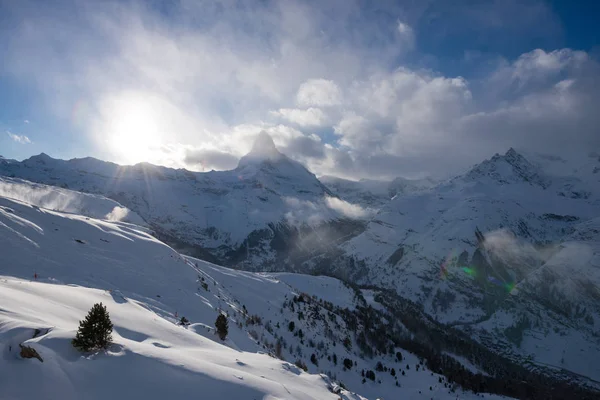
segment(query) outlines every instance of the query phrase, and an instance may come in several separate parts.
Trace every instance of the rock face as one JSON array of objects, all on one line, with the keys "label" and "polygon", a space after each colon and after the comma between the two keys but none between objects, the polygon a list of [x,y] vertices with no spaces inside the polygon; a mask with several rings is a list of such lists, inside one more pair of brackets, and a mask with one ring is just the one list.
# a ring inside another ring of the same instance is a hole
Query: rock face
[{"label": "rock face", "polygon": [[20,356],[27,359],[34,358],[38,359],[40,362],[44,362],[42,358],[34,348],[20,344],[21,351],[20,352]]}]

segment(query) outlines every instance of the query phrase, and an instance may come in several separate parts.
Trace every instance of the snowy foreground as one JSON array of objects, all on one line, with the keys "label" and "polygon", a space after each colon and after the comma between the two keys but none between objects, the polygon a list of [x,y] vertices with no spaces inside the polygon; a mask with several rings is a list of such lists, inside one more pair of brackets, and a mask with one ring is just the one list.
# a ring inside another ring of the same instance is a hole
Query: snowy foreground
[{"label": "snowy foreground", "polygon": [[[373,368],[377,360],[362,360],[339,344],[335,350],[340,358],[349,357],[358,361],[357,367],[349,370],[322,357],[318,368],[309,361],[311,351],[305,342],[324,340],[323,333],[304,320],[295,322],[307,332],[302,344],[286,327],[296,314],[288,314],[281,305],[299,293],[320,296],[337,306],[353,308],[353,293],[335,279],[289,274],[255,274],[231,270],[182,256],[150,235],[148,229],[114,218],[107,206],[116,207],[119,215],[127,214],[121,206],[103,198],[66,191],[51,196],[72,196],[68,204],[47,201],[48,197],[30,194],[45,188],[31,187],[25,180],[3,185],[0,204],[0,399],[160,399],[186,397],[209,399],[340,399],[380,398],[393,399],[468,399],[482,396],[460,391],[451,394],[439,381],[441,377],[423,369],[407,371],[398,388],[389,374],[379,375],[382,382],[361,382],[360,369]],[[91,354],[78,353],[70,344],[78,325],[92,305],[98,302],[106,304],[114,325],[113,344],[108,350]],[[214,321],[221,310],[229,316],[229,337],[222,343],[214,333]],[[281,352],[282,361],[267,353],[274,353],[265,343],[275,343],[275,335],[288,344]],[[25,359],[20,356],[20,345],[35,349],[43,361],[33,358]],[[260,316],[271,328],[246,324],[248,315]],[[299,349],[311,373],[306,373],[294,365]],[[399,348],[404,353],[404,363],[416,364],[417,358]],[[191,325],[184,327],[175,324],[181,315],[190,320]],[[340,380],[349,391],[338,388]],[[332,380],[320,371],[337,376]],[[77,208],[77,204],[85,204],[85,209]]]}]

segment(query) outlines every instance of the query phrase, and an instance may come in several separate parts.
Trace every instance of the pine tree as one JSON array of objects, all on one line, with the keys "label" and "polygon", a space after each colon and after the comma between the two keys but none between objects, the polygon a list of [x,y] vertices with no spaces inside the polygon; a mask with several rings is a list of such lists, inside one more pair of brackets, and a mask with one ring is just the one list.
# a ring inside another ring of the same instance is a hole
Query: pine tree
[{"label": "pine tree", "polygon": [[96,303],[91,309],[83,321],[80,321],[78,330],[76,336],[72,341],[73,346],[82,351],[90,351],[96,349],[102,348],[106,349],[111,344],[112,338],[111,334],[113,326],[111,322],[105,306],[100,303]]},{"label": "pine tree", "polygon": [[221,340],[225,340],[227,336],[228,332],[228,323],[227,319],[223,314],[219,314],[219,315],[216,320],[215,325],[218,334]]}]

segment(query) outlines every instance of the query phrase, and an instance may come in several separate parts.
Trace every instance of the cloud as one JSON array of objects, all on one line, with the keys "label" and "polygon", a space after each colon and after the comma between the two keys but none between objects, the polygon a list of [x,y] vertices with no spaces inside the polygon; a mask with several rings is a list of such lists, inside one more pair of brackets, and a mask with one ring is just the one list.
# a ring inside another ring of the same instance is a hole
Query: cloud
[{"label": "cloud", "polygon": [[9,132],[11,131],[6,131],[7,135],[14,141],[21,144],[28,144],[32,143],[30,139],[25,135],[19,135]]},{"label": "cloud", "polygon": [[127,208],[123,207],[115,206],[107,215],[106,213],[105,219],[111,221],[125,221],[130,211]]},{"label": "cloud", "polygon": [[219,170],[228,170],[233,169],[238,165],[239,158],[229,153],[217,150],[203,149],[190,149],[186,151],[184,161],[186,164],[202,171],[214,169]]},{"label": "cloud", "polygon": [[318,224],[322,222],[326,219],[323,208],[313,202],[306,200],[302,200],[295,197],[283,197],[283,200],[286,206],[289,210],[285,215],[286,220],[291,224],[297,225],[301,223],[301,221],[308,221],[309,224]]},{"label": "cloud", "polygon": [[31,122],[29,120],[25,119],[24,122],[25,124],[29,124]]},{"label": "cloud", "polygon": [[309,127],[314,126],[323,126],[328,122],[327,117],[323,111],[318,108],[311,107],[307,109],[295,109],[283,108],[273,112],[273,114],[282,117],[290,122],[301,126],[305,126]]},{"label": "cloud", "polygon": [[397,21],[397,31],[399,35],[401,41],[404,45],[407,50],[412,49],[414,45],[415,39],[415,35],[413,29],[407,24],[401,21]]},{"label": "cloud", "polygon": [[336,211],[349,218],[358,219],[362,219],[374,215],[376,210],[362,208],[362,207],[356,204],[353,204],[338,198],[334,197],[326,197],[326,203],[329,208]]},{"label": "cloud", "polygon": [[[270,134],[281,151],[306,165],[318,175],[327,174],[354,179],[451,174],[511,146],[551,152],[577,151],[600,146],[598,130],[600,116],[593,107],[600,102],[600,73],[596,60],[585,52],[560,48],[551,40],[561,33],[551,9],[538,0],[478,3],[441,1],[379,4],[356,0],[337,2],[242,2],[183,1],[174,3],[167,14],[149,2],[64,2],[77,12],[67,19],[63,8],[25,1],[11,4],[11,13],[19,22],[10,35],[0,26],[0,42],[7,50],[3,57],[5,73],[35,87],[50,114],[58,116],[71,115],[78,104],[88,104],[73,135],[83,134],[94,145],[87,150],[105,155],[112,161],[131,163],[143,160],[175,167],[227,169],[235,166],[261,130]],[[430,54],[436,50],[455,51],[449,38],[458,37],[484,67],[475,74],[450,72],[456,60],[445,61]],[[547,31],[551,50],[511,48],[508,57],[496,53],[486,56],[482,50],[528,45]]]},{"label": "cloud", "polygon": [[341,95],[340,90],[336,83],[331,80],[321,79],[310,79],[300,85],[296,97],[297,104],[301,106],[318,106],[323,107],[339,105],[341,102]]},{"label": "cloud", "polygon": [[322,159],[325,155],[324,147],[319,136],[315,135],[309,136],[298,136],[288,141],[285,145],[281,147],[281,151],[296,158],[313,159]]}]

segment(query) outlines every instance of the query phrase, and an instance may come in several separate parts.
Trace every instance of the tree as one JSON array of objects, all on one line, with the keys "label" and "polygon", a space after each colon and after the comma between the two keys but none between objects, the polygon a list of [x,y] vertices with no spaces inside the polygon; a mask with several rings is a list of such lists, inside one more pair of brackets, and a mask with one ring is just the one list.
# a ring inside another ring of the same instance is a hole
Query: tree
[{"label": "tree", "polygon": [[113,326],[111,322],[105,306],[100,303],[95,303],[88,313],[84,320],[79,322],[79,327],[75,337],[72,341],[72,345],[82,351],[90,351],[96,349],[102,348],[106,349],[112,342],[112,337],[111,335]]},{"label": "tree", "polygon": [[219,315],[216,320],[215,325],[218,334],[221,340],[225,340],[227,336],[228,332],[228,321],[226,317],[222,314],[219,314]]},{"label": "tree", "polygon": [[368,370],[365,374],[366,378],[371,379],[369,380],[375,381],[376,377],[375,373],[371,370]]},{"label": "tree", "polygon": [[396,354],[397,361],[401,362],[402,360],[402,354],[398,351]]},{"label": "tree", "polygon": [[345,358],[343,362],[344,367],[349,370],[352,368],[353,364],[352,360],[348,358]]},{"label": "tree", "polygon": [[295,328],[295,324],[294,321],[290,321],[288,327],[289,331],[292,332],[293,332]]},{"label": "tree", "polygon": [[311,361],[314,365],[318,366],[318,361],[316,355],[313,353],[310,358]]},{"label": "tree", "polygon": [[308,371],[308,369],[306,365],[302,360],[298,359],[297,361],[296,359],[295,365],[300,368],[306,372]]},{"label": "tree", "polygon": [[276,357],[283,360],[282,347],[282,343],[281,338],[279,338],[276,343],[275,349],[275,353]]},{"label": "tree", "polygon": [[333,362],[336,366],[337,364],[337,356],[334,352],[333,357]]}]

